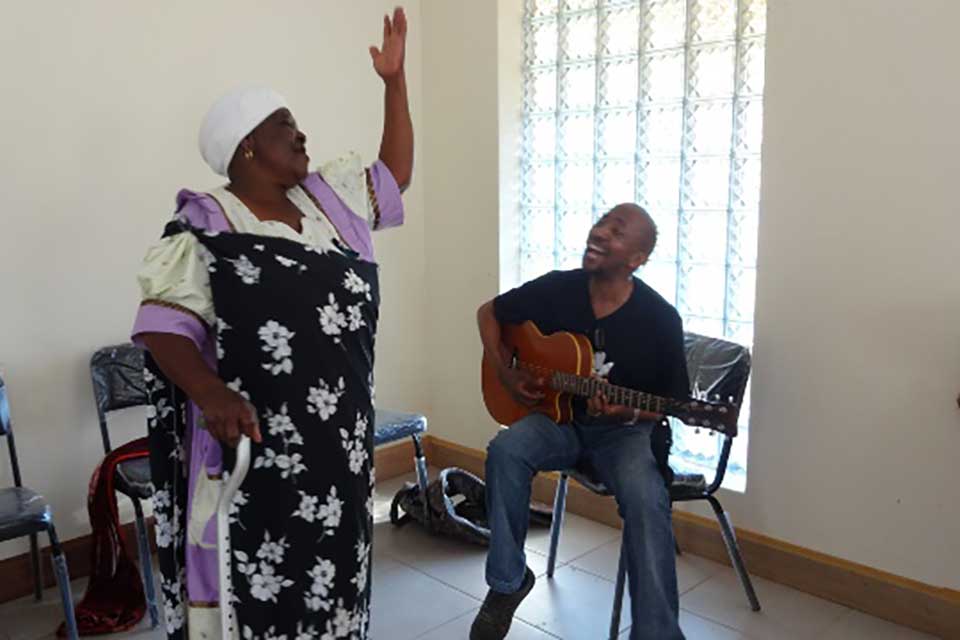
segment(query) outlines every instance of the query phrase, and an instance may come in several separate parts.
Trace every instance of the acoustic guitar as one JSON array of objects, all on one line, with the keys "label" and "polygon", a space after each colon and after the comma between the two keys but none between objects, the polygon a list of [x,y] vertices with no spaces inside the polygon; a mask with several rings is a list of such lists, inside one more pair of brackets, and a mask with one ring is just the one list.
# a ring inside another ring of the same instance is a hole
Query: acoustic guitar
[{"label": "acoustic guitar", "polygon": [[545,414],[559,424],[571,423],[573,417],[573,398],[578,397],[590,398],[602,391],[609,402],[656,414],[675,417],[686,424],[736,435],[739,408],[734,403],[694,399],[678,400],[610,384],[593,376],[594,352],[590,340],[585,336],[568,332],[559,332],[544,336],[532,321],[519,325],[503,325],[502,340],[511,355],[510,367],[526,371],[544,381],[544,398],[533,408],[518,402],[500,380],[496,367],[484,357],[482,367],[482,393],[488,412],[499,424],[510,425],[534,412]]}]

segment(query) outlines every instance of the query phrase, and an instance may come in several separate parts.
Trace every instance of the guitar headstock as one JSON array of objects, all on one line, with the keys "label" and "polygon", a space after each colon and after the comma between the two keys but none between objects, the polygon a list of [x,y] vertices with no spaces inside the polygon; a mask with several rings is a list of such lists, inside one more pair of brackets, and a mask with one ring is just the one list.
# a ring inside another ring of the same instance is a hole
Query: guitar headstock
[{"label": "guitar headstock", "polygon": [[673,415],[687,425],[717,431],[733,437],[737,435],[737,427],[739,415],[739,406],[733,403],[733,398],[728,398],[726,402],[722,402],[717,396],[712,399],[691,398],[687,401],[677,401]]}]

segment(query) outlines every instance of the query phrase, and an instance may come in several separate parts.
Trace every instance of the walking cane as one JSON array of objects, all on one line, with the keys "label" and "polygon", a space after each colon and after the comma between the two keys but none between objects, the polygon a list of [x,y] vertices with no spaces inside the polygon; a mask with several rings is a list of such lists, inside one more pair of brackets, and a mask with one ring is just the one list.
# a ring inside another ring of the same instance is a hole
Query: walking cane
[{"label": "walking cane", "polygon": [[235,628],[235,615],[233,603],[231,551],[229,524],[229,515],[233,499],[249,469],[251,444],[249,436],[243,435],[236,449],[236,462],[222,490],[217,509],[217,538],[219,585],[219,598],[222,640],[231,640],[239,637],[239,632]]}]

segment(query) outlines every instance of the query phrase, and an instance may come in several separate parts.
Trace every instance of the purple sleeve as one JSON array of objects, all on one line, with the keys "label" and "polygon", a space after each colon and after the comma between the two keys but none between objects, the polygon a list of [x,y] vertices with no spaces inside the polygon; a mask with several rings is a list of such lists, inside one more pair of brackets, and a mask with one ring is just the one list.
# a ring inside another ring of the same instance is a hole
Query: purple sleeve
[{"label": "purple sleeve", "polygon": [[210,231],[227,232],[231,230],[229,222],[220,206],[214,198],[207,194],[194,192],[184,189],[179,192],[176,199],[177,207],[176,211],[178,216],[187,220],[193,227]]},{"label": "purple sleeve", "polygon": [[[208,327],[198,317],[186,310],[182,310],[145,300],[138,310],[132,331],[132,341],[140,347],[144,347],[141,337],[142,333],[168,333],[183,336],[193,341],[204,356],[209,356],[210,344]],[[177,214],[196,228],[214,231],[230,231],[229,222],[217,203],[208,195],[181,189],[177,196]]]},{"label": "purple sleeve", "polygon": [[400,190],[394,177],[389,169],[382,161],[378,160],[371,165],[367,171],[367,184],[370,198],[374,211],[374,220],[373,229],[378,230],[402,225],[404,221],[404,209]]},{"label": "purple sleeve", "polygon": [[138,346],[145,347],[140,336],[145,333],[167,333],[183,336],[193,341],[201,352],[207,347],[208,329],[198,318],[188,312],[147,302],[140,306],[136,318],[132,332],[132,340]]}]

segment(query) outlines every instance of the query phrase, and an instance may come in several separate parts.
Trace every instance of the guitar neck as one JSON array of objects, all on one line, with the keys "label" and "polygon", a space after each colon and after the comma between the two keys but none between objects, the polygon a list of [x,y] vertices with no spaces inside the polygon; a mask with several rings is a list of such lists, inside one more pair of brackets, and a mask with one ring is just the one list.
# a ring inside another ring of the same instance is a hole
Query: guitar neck
[{"label": "guitar neck", "polygon": [[611,384],[599,379],[585,377],[567,373],[555,372],[551,378],[550,383],[552,388],[558,391],[586,398],[595,396],[598,392],[604,395],[610,403],[627,406],[631,408],[651,413],[673,415],[678,404],[675,400]]}]

